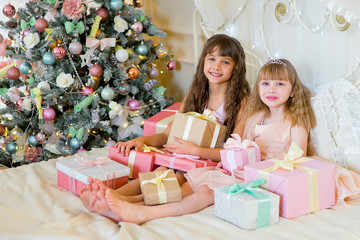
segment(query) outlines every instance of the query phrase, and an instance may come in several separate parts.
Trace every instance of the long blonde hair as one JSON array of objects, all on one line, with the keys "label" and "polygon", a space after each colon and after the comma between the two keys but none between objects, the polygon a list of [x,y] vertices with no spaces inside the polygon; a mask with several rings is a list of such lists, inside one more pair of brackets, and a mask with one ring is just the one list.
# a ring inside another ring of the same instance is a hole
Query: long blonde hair
[{"label": "long blonde hair", "polygon": [[226,139],[232,133],[235,127],[242,99],[249,95],[250,87],[246,79],[245,53],[239,41],[225,34],[216,34],[207,40],[200,57],[198,63],[194,77],[184,104],[184,112],[194,111],[199,112],[203,112],[209,99],[209,84],[204,72],[204,63],[206,55],[211,53],[216,49],[218,50],[220,55],[231,57],[234,61],[235,65],[231,76],[228,82],[225,97],[225,109],[226,117],[224,123],[227,127]]},{"label": "long blonde hair", "polygon": [[261,101],[259,93],[259,84],[260,80],[288,80],[292,86],[292,93],[287,102],[286,101],[285,119],[289,120],[294,125],[300,125],[307,129],[315,128],[316,124],[316,118],[310,101],[311,93],[309,89],[301,82],[296,70],[294,66],[286,59],[279,59],[275,60],[272,60],[267,63],[260,69],[256,83],[248,99],[245,111],[245,115],[246,119],[250,117],[256,112],[261,111],[269,112],[269,108]]}]

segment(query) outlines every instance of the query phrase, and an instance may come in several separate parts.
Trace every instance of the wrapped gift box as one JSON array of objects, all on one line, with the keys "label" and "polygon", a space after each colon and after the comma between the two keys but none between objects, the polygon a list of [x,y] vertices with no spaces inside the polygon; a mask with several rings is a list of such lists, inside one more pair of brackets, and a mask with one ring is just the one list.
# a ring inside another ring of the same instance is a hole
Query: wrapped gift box
[{"label": "wrapped gift box", "polygon": [[165,171],[157,171],[146,173],[140,173],[139,176],[142,194],[143,194],[145,205],[154,205],[166,203],[171,202],[180,201],[182,200],[181,189],[177,179],[173,170],[170,169]]},{"label": "wrapped gift box", "polygon": [[216,123],[216,119],[212,121],[201,119],[210,115],[203,115],[196,117],[197,112],[192,115],[188,115],[191,113],[184,114],[180,113],[176,113],[170,132],[168,139],[167,144],[179,144],[174,140],[174,136],[179,138],[190,142],[196,145],[201,147],[212,148],[217,148],[222,147],[225,138],[226,130],[226,126]]},{"label": "wrapped gift box", "polygon": [[165,152],[167,153],[155,153],[154,162],[155,165],[162,166],[186,172],[194,168],[204,167],[211,166],[215,166],[218,164],[217,163],[210,160],[203,160],[196,156],[181,154],[173,154],[169,152]]},{"label": "wrapped gift box", "polygon": [[172,105],[158,113],[144,121],[144,136],[148,136],[155,135],[155,134],[163,132],[173,120],[174,119],[174,115],[179,109],[181,105],[181,102],[177,102]]},{"label": "wrapped gift box", "polygon": [[279,221],[279,203],[280,199],[278,195],[275,194],[257,187],[259,181],[263,183],[260,179],[249,184],[236,184],[214,189],[215,199],[215,215],[218,217],[244,229],[254,229],[278,223]]},{"label": "wrapped gift box", "polygon": [[89,156],[84,157],[79,155],[74,155],[73,158],[67,158],[56,161],[57,177],[57,181],[58,185],[76,194],[76,195],[80,195],[80,189],[84,186],[89,184],[88,177],[99,179],[101,181],[107,186],[111,188],[116,189],[127,183],[130,170],[129,168],[106,157],[98,156],[97,155]]},{"label": "wrapped gift box", "polygon": [[222,168],[228,171],[233,175],[233,170],[238,168],[239,166],[243,166],[257,162],[261,162],[261,157],[260,150],[256,143],[252,141],[248,140],[241,141],[240,135],[236,134],[230,134],[234,138],[229,138],[224,145],[224,149],[220,151],[221,158]]},{"label": "wrapped gift box", "polygon": [[[291,219],[331,206],[335,204],[335,165],[330,163],[320,161],[309,158],[300,157],[293,160],[283,160],[275,159],[259,162],[254,164],[246,165],[244,174],[245,182],[248,182],[258,178],[266,179],[266,183],[260,186],[270,191],[279,195],[281,199],[280,204],[280,216]],[[289,164],[290,161],[294,163],[293,170]]]},{"label": "wrapped gift box", "polygon": [[149,152],[137,151],[131,150],[129,155],[127,156],[123,156],[119,153],[117,148],[113,146],[112,145],[109,149],[108,157],[113,160],[129,167],[130,171],[129,177],[133,179],[135,179],[139,177],[139,173],[146,172],[150,172],[154,170],[154,153],[153,151]]}]

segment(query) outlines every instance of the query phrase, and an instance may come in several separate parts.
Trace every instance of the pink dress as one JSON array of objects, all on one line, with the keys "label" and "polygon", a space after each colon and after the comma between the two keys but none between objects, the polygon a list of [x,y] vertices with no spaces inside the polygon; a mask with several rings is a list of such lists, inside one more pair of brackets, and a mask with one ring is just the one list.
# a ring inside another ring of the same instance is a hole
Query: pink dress
[{"label": "pink dress", "polygon": [[[258,112],[253,115],[246,123],[243,136],[243,139],[249,139],[256,142],[260,148],[261,152],[262,160],[274,157],[281,157],[283,153],[288,151],[291,143],[291,122],[283,119],[268,125],[259,125],[264,116],[264,112]],[[360,196],[360,175],[339,166],[336,166],[335,178],[336,188],[336,200],[337,204],[344,203],[344,199],[352,198]],[[315,156],[310,157],[322,161],[328,161],[328,160]]]}]

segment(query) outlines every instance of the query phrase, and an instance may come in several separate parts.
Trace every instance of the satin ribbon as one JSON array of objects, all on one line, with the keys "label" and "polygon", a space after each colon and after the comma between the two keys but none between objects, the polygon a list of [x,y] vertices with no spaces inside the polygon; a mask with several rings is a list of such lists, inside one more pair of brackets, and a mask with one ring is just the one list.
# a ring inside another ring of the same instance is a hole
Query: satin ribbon
[{"label": "satin ribbon", "polygon": [[83,21],[79,21],[76,25],[69,21],[66,21],[64,25],[65,27],[66,32],[67,34],[71,33],[74,29],[77,29],[79,33],[80,34],[84,33],[85,27]]},{"label": "satin ribbon", "polygon": [[192,160],[196,160],[200,159],[200,157],[195,155],[183,154],[176,153],[172,153],[173,156],[179,158],[183,158]]},{"label": "satin ribbon", "polygon": [[204,120],[206,120],[214,123],[218,123],[217,120],[217,118],[213,115],[212,114],[213,111],[209,109],[205,109],[203,113],[204,114],[202,114],[195,112],[189,112],[185,113],[186,116],[190,116]]},{"label": "satin ribbon", "polygon": [[262,179],[257,179],[251,182],[250,182],[243,186],[238,184],[236,184],[230,185],[220,190],[226,193],[228,197],[239,194],[245,192],[251,195],[258,200],[257,217],[257,226],[258,228],[270,225],[271,213],[271,198],[267,195],[266,194],[254,191],[254,189],[258,187],[266,181]]},{"label": "satin ribbon", "polygon": [[231,137],[233,138],[228,138],[224,146],[224,148],[231,149],[239,149],[237,150],[247,149],[251,147],[258,147],[258,145],[253,141],[251,141],[247,139],[245,139],[242,141],[240,136],[238,135],[240,134],[231,134]]},{"label": "satin ribbon", "polygon": [[309,212],[313,212],[319,209],[319,189],[318,170],[310,168],[298,165],[298,164],[302,162],[310,161],[313,159],[307,158],[302,156],[304,152],[300,147],[298,147],[296,143],[292,143],[288,151],[288,153],[284,153],[284,160],[276,158],[268,159],[275,164],[271,167],[263,169],[258,171],[258,177],[266,179],[266,183],[262,185],[262,187],[268,189],[268,181],[267,181],[269,173],[278,169],[282,169],[290,171],[297,169],[302,170],[306,172],[308,176],[308,183],[309,205]]},{"label": "satin ribbon", "polygon": [[116,39],[114,38],[106,38],[99,40],[93,37],[88,37],[86,40],[86,47],[91,48],[84,54],[86,55],[82,55],[81,54],[82,58],[86,59],[90,58],[93,54],[96,48],[100,46],[100,50],[102,51],[106,48],[104,47],[115,47],[116,43]]},{"label": "satin ribbon", "polygon": [[172,170],[170,169],[167,170],[162,172],[158,171],[154,171],[153,173],[154,173],[156,177],[150,180],[145,180],[141,182],[142,185],[149,184],[147,183],[154,184],[157,186],[157,190],[159,198],[159,204],[166,203],[167,201],[166,191],[164,183],[164,181],[175,181],[178,179],[175,177],[167,177],[168,173]]},{"label": "satin ribbon", "polygon": [[22,32],[23,31],[31,26],[34,26],[36,21],[36,18],[35,17],[31,17],[29,21],[27,23],[26,21],[22,19],[20,23],[21,27]]},{"label": "satin ribbon", "polygon": [[[156,134],[159,133],[163,132],[173,120],[174,119],[174,115],[167,117],[158,121],[156,124],[155,129],[156,127],[155,132]],[[165,111],[164,109],[163,111]],[[173,111],[175,111],[174,109]]]},{"label": "satin ribbon", "polygon": [[46,28],[45,30],[47,34],[46,38],[45,39],[46,41],[50,41],[53,40],[52,36],[51,35],[53,34],[54,30],[51,28]]},{"label": "satin ribbon", "polygon": [[85,130],[84,127],[82,127],[77,130],[72,126],[70,126],[69,131],[71,137],[75,137],[79,140],[81,140],[83,136]]},{"label": "satin ribbon", "polygon": [[39,112],[39,117],[37,118],[42,119],[43,119],[42,114],[43,110],[41,104],[42,100],[41,93],[41,89],[39,88],[32,88],[33,92],[35,95],[36,106]]},{"label": "satin ribbon", "polygon": [[165,154],[165,152],[160,150],[156,147],[150,146],[146,146],[148,145],[144,144],[143,147],[138,151],[149,152],[153,151]]}]

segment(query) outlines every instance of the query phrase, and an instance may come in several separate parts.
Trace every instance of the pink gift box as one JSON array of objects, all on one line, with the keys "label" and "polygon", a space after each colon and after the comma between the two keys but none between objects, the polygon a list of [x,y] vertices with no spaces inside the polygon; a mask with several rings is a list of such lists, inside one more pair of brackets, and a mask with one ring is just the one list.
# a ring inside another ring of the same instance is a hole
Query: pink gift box
[{"label": "pink gift box", "polygon": [[222,168],[230,172],[232,172],[231,173],[233,177],[233,170],[240,166],[243,166],[261,161],[261,156],[259,147],[250,147],[246,149],[240,149],[226,148],[220,151],[221,158]]},{"label": "pink gift box", "polygon": [[117,189],[128,182],[129,168],[110,159],[105,157],[99,158],[101,156],[94,156],[82,157],[79,155],[75,155],[71,158],[67,158],[56,161],[57,177],[57,181],[58,185],[77,195],[80,195],[80,189],[84,186],[89,185],[88,178],[89,177],[95,178],[101,181],[107,186],[113,189]]},{"label": "pink gift box", "polygon": [[245,182],[249,182],[259,178],[263,178],[268,181],[260,187],[262,187],[276,194],[280,195],[280,216],[291,219],[331,206],[335,204],[335,165],[320,161],[306,158],[310,160],[298,163],[297,166],[304,167],[308,170],[294,168],[293,171],[282,169],[278,169],[274,171],[267,172],[270,167],[274,166],[274,162],[270,160],[259,162],[254,164],[246,165],[244,175]]},{"label": "pink gift box", "polygon": [[128,156],[123,156],[119,153],[117,148],[113,146],[109,148],[109,150],[108,157],[113,160],[129,167],[130,168],[130,172],[129,177],[134,179],[138,178],[138,174],[144,172],[150,172],[154,170],[154,152],[144,152],[140,151],[136,152],[137,151],[132,150]]},{"label": "pink gift box", "polygon": [[182,102],[177,102],[172,105],[158,113],[144,121],[144,136],[148,136],[155,135],[155,134],[163,132],[167,127],[173,120],[174,118],[174,114],[179,110],[181,103]]},{"label": "pink gift box", "polygon": [[[195,158],[191,159],[191,157],[195,157],[197,156],[181,155],[183,154],[175,155],[170,154],[172,153],[166,152],[165,154],[159,153],[155,153],[154,164],[156,165],[163,166],[174,169],[182,171],[187,172],[192,169],[197,168],[209,166],[215,166],[218,164],[217,163],[210,160],[195,159]],[[187,159],[186,156],[190,156]]]}]

